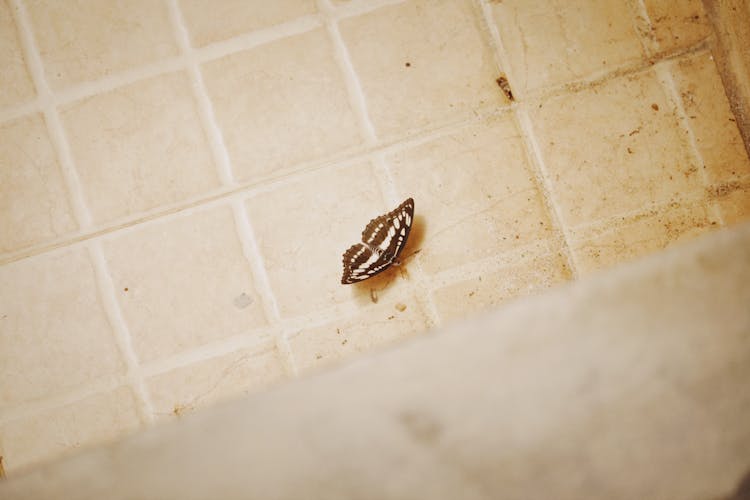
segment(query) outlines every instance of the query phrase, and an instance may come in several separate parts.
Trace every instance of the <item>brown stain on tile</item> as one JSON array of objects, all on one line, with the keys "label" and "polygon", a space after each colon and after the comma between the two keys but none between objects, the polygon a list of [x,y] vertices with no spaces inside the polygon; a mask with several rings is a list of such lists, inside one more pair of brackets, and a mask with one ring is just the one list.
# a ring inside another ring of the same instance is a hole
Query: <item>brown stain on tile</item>
[{"label": "brown stain on tile", "polygon": [[187,413],[195,409],[193,405],[177,403],[175,403],[172,411],[172,415],[176,417],[181,417]]},{"label": "brown stain on tile", "polygon": [[506,75],[502,75],[496,79],[496,82],[508,100],[512,102],[515,101],[513,93]]},{"label": "brown stain on tile", "polygon": [[710,199],[718,199],[723,198],[728,196],[734,192],[740,190],[744,188],[743,183],[736,181],[730,181],[707,188],[707,194]]}]

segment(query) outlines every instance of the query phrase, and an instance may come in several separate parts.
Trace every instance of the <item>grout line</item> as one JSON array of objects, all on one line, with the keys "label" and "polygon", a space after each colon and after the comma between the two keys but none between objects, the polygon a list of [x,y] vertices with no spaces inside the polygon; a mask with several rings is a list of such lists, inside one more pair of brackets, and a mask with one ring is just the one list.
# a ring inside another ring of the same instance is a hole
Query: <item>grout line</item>
[{"label": "grout line", "polygon": [[[480,22],[486,27],[490,37],[490,45],[494,50],[496,62],[499,67],[498,69],[504,73],[510,83],[516,83],[516,79],[513,75],[513,69],[508,58],[507,58],[499,31],[493,19],[491,8],[486,0],[476,0],[481,14]],[[514,95],[517,93],[514,89]]]},{"label": "grout line", "polygon": [[[288,37],[305,33],[324,25],[320,15],[314,14],[301,17],[267,28],[240,35],[192,50],[195,63],[199,64],[218,59]],[[93,80],[74,84],[69,87],[56,91],[52,98],[57,106],[62,105],[167,73],[183,70],[185,61],[182,56],[163,58],[158,61],[125,70]],[[334,20],[357,16],[388,6],[402,3],[406,0],[366,0],[361,2],[353,1],[338,7],[332,7],[328,10],[330,18]],[[37,97],[27,102],[0,109],[0,124],[32,113],[41,112],[45,103],[44,99]],[[27,20],[25,25],[16,18],[23,44],[26,27],[30,25]],[[18,7],[23,0],[13,0],[16,11],[21,11]],[[173,0],[169,0],[169,7],[172,15],[180,10],[173,11]],[[178,27],[186,26],[180,14]],[[22,14],[25,21],[28,17],[24,9]],[[33,62],[30,56],[27,61]]]},{"label": "grout line", "polygon": [[27,12],[21,0],[13,0],[11,11],[15,13],[15,21],[20,33],[21,42],[29,71],[38,94],[38,101],[45,118],[46,125],[52,144],[56,151],[67,189],[69,201],[79,227],[88,229],[92,224],[92,218],[86,203],[79,177],[76,171],[66,136],[53,100],[53,95],[45,76],[44,68],[39,51],[36,45]]},{"label": "grout line", "polygon": [[[223,186],[232,187],[237,185],[232,171],[230,158],[198,65],[196,53],[191,47],[187,28],[176,0],[169,0],[170,13],[180,48],[186,60],[195,97],[198,102],[203,128],[209,139],[219,177]],[[237,235],[240,241],[245,258],[251,267],[255,286],[261,297],[265,314],[271,326],[278,326],[281,321],[278,305],[269,283],[268,278],[243,201],[239,199],[233,199],[231,203]],[[291,349],[283,331],[274,328],[275,343],[286,368],[291,375],[296,376],[298,371]],[[297,34],[299,26],[310,30],[318,25],[317,17],[307,16],[300,22],[287,23],[285,27],[294,26],[296,30],[293,34]],[[281,27],[259,33],[279,34],[290,34]]]},{"label": "grout line", "polygon": [[[633,4],[630,10],[636,9],[632,20],[636,33],[645,52],[645,56],[649,58],[659,53],[660,48],[660,44],[654,35],[655,29],[646,5],[644,0],[632,0]],[[639,26],[638,19],[645,21],[647,33],[643,33]]]},{"label": "grout line", "polygon": [[[368,145],[377,145],[377,136],[370,117],[366,99],[359,79],[354,68],[350,55],[341,35],[337,22],[331,18],[332,6],[329,0],[318,0],[319,9],[327,16],[326,26],[334,45],[335,57],[344,76],[351,104],[355,112]],[[417,271],[415,283],[411,287],[423,301],[425,306],[430,326],[439,326],[441,322],[437,308],[425,283],[425,275],[419,261],[415,259],[413,263]],[[382,153],[372,154],[370,160],[382,175],[377,177],[381,180],[381,194],[394,204],[401,202],[397,198],[397,191],[394,180]]]},{"label": "grout line", "polygon": [[659,59],[655,61],[649,60],[639,60],[635,62],[625,63],[602,72],[597,72],[575,80],[531,90],[524,96],[526,101],[549,99],[560,95],[573,94],[600,87],[615,79],[627,76],[633,76],[645,73],[652,70],[655,66],[668,63],[673,60],[701,52],[709,52],[708,39],[703,39],[688,47],[681,47],[673,51],[659,54]]},{"label": "grout line", "polygon": [[166,357],[144,363],[141,368],[145,377],[152,377],[178,369],[231,354],[243,349],[254,349],[261,352],[264,347],[275,346],[274,338],[263,334],[268,331],[256,329],[226,338]]},{"label": "grout line", "polygon": [[279,307],[270,284],[263,257],[260,251],[243,200],[237,199],[231,202],[237,233],[241,243],[244,255],[251,268],[255,287],[261,297],[262,306],[270,325],[275,328],[274,333],[276,344],[285,366],[295,378],[298,374],[298,369],[282,324]]},{"label": "grout line", "polygon": [[[537,186],[540,190],[549,214],[551,224],[561,235],[564,244],[562,250],[570,269],[572,278],[577,279],[579,274],[570,242],[571,238],[569,233],[564,224],[560,207],[552,193],[552,183],[547,171],[543,156],[529,116],[524,104],[517,103],[512,107],[515,120],[520,130],[527,155]],[[511,66],[506,56],[506,52],[497,28],[494,23],[489,6],[485,0],[478,0],[483,22],[487,28],[491,38],[490,43],[498,63],[511,81],[511,77],[506,70]]]},{"label": "grout line", "polygon": [[306,33],[323,26],[323,20],[319,14],[311,14],[288,21],[283,23],[242,34],[228,39],[216,42],[194,49],[195,58],[198,63],[203,63],[222,58],[234,54],[245,51],[286,38]]},{"label": "grout line", "polygon": [[[341,19],[363,15],[382,8],[394,5],[405,3],[406,0],[351,0],[337,7],[332,7],[331,15],[337,19]],[[327,3],[330,5],[330,0],[321,0]]]},{"label": "grout line", "polygon": [[[62,105],[167,73],[185,69],[185,59],[181,56],[176,56],[126,70],[92,81],[78,83],[66,88],[57,90],[52,97],[58,107]],[[227,56],[287,37],[305,33],[325,24],[320,15],[311,15],[268,28],[198,48],[193,50],[196,62],[200,64]],[[651,67],[652,61],[639,61],[635,64],[625,64],[619,67],[609,69],[601,75],[597,73],[575,81],[531,91],[529,97],[537,97],[562,91],[574,91],[578,88],[597,85],[611,77],[645,70]],[[330,17],[337,20],[359,15],[385,7],[402,3],[405,0],[381,0],[377,2],[352,3],[338,7],[330,12]],[[30,113],[41,112],[44,102],[41,98],[37,98],[31,101],[0,110],[0,123],[11,121]],[[658,54],[661,59],[670,59],[706,49],[706,40],[702,40],[689,47],[677,47],[673,53]],[[513,84],[510,65],[503,63],[506,74]],[[485,0],[477,0],[483,9],[488,8]],[[489,31],[496,32],[493,25]]]},{"label": "grout line", "polygon": [[168,0],[168,7],[178,45],[183,56],[201,121],[209,142],[218,176],[222,185],[231,187],[237,184],[233,174],[227,148],[224,142],[223,136],[217,123],[214,110],[210,100],[189,39],[188,31],[181,12],[175,0]]},{"label": "grout line", "polygon": [[375,130],[369,115],[365,96],[355,70],[348,50],[346,46],[337,23],[330,15],[333,8],[328,0],[318,0],[318,8],[327,15],[326,28],[333,45],[335,58],[345,82],[351,106],[360,124],[360,132],[365,140],[366,146],[374,146],[378,142]]},{"label": "grout line", "polygon": [[161,206],[135,214],[109,221],[98,228],[94,227],[87,231],[78,231],[69,233],[58,239],[0,256],[0,266],[47,252],[54,252],[63,246],[79,244],[92,239],[113,237],[136,229],[138,225],[155,223],[197,211],[224,205],[230,202],[233,197],[248,198],[290,184],[303,181],[321,171],[333,170],[349,165],[370,161],[379,153],[398,152],[452,133],[478,121],[510,111],[507,107],[499,111],[489,112],[485,115],[475,116],[416,133],[401,140],[392,142],[337,158],[326,158],[321,160],[299,164],[296,168],[276,177],[269,177],[232,186],[223,186],[185,200]]},{"label": "grout line", "polygon": [[[664,65],[659,65],[655,70],[656,75],[659,77],[660,83],[677,112],[678,120],[683,131],[687,134],[692,154],[697,161],[703,183],[704,188],[707,192],[711,184],[710,180],[706,171],[706,164],[698,144],[687,114],[685,110],[683,101],[672,74],[671,68]],[[713,214],[719,221],[722,226],[725,226],[725,220],[717,202],[714,200],[711,206]]]},{"label": "grout line", "polygon": [[[412,289],[417,295],[417,299],[421,301],[427,315],[428,322],[428,327],[438,327],[442,325],[442,320],[429,288],[427,276],[422,266],[418,256],[412,260],[412,265],[416,270],[415,279],[412,285]],[[378,177],[381,183],[381,191],[389,202],[389,211],[397,204],[403,201],[399,196],[399,191],[396,187],[396,184],[387,162],[383,155],[378,155],[374,160],[375,166],[379,173]],[[418,201],[415,199],[415,212],[418,208]]]},{"label": "grout line", "polygon": [[579,276],[578,267],[571,244],[571,233],[565,226],[562,216],[562,210],[552,192],[552,182],[547,171],[545,162],[528,113],[523,107],[517,107],[516,112],[516,118],[521,131],[524,144],[537,185],[540,189],[547,208],[552,226],[561,234],[564,244],[562,250],[571,271],[572,279],[577,280]]},{"label": "grout line", "polygon": [[124,377],[115,375],[96,378],[82,385],[72,388],[58,391],[41,399],[26,401],[12,407],[3,407],[0,413],[0,425],[16,420],[32,417],[39,414],[68,406],[97,395],[113,391],[124,386],[127,382]]},{"label": "grout line", "polygon": [[455,284],[493,273],[522,264],[526,264],[536,258],[542,258],[558,253],[562,244],[560,237],[552,237],[541,240],[536,240],[521,246],[509,249],[501,253],[495,254],[485,258],[469,261],[440,271],[429,278],[429,290],[434,291]]},{"label": "grout line", "polygon": [[[706,163],[703,159],[703,155],[700,150],[697,140],[686,111],[682,98],[672,75],[672,68],[664,65],[659,65],[654,70],[656,74],[659,78],[659,82],[666,93],[669,99],[677,112],[677,119],[681,127],[687,136],[693,158],[698,161],[698,165],[704,190],[708,192],[711,182],[706,171]],[[722,226],[727,225],[718,203],[715,199],[711,204],[712,213],[718,220]]]},{"label": "grout line", "polygon": [[35,97],[19,104],[12,105],[6,108],[0,109],[0,125],[22,118],[26,116],[40,112],[43,106],[42,100],[37,95]]},{"label": "grout line", "polygon": [[99,241],[91,241],[87,247],[95,272],[99,294],[109,322],[115,332],[115,339],[127,369],[126,377],[137,398],[138,404],[138,410],[143,423],[149,424],[153,422],[154,409],[139,366],[138,358],[133,345],[133,340],[116,298],[113,281]]},{"label": "grout line", "polygon": [[[106,92],[167,73],[179,71],[186,69],[186,59],[182,55],[162,59],[158,61],[122,71],[91,81],[74,84],[68,87],[38,98],[27,103],[0,110],[0,123],[17,118],[23,113],[29,113],[41,111],[46,103],[51,101],[58,106]],[[193,61],[197,64],[214,60],[276,41],[283,38],[306,33],[323,25],[319,15],[312,15],[299,18],[279,25],[245,34],[192,50]],[[22,43],[26,42],[23,38],[30,32],[26,11],[22,7],[15,9],[20,13],[16,23],[21,33]],[[29,66],[33,66],[34,60],[28,56]],[[13,0],[18,6],[22,0]],[[177,21],[176,28],[180,29],[181,24]],[[33,69],[29,68],[33,78]]]},{"label": "grout line", "polygon": [[[637,219],[646,216],[661,214],[671,208],[680,208],[689,207],[705,203],[706,199],[705,195],[701,194],[682,198],[678,201],[666,199],[658,202],[654,202],[634,210],[620,213],[600,219],[579,224],[572,227],[573,233],[582,233],[594,231],[600,234],[607,234],[611,231],[615,230],[620,226],[626,226],[633,223],[632,219]],[[573,240],[580,241],[581,237],[577,236],[573,236]]]},{"label": "grout line", "polygon": [[[483,273],[500,271],[519,261],[519,255],[527,254],[522,260],[541,258],[555,253],[560,249],[556,245],[557,238],[547,238],[480,260],[450,268],[433,275],[427,279],[427,289],[431,291],[474,278]],[[261,348],[268,341],[276,343],[275,338],[264,337],[263,327],[248,332],[197,347],[166,358],[146,363],[140,367],[144,377],[150,377],[199,362],[229,354],[243,348]],[[9,408],[4,408],[0,420],[0,424],[8,421],[75,403],[90,396],[116,389],[128,382],[120,377],[111,377],[84,384],[63,394]],[[360,310],[350,304],[345,304],[282,320],[284,330],[292,333],[285,338],[293,338],[298,330],[323,326],[338,320],[356,317]],[[592,228],[598,225],[610,226],[612,221],[642,215],[645,210],[636,210],[574,227],[575,230]],[[667,201],[646,210],[660,212],[674,202]],[[704,202],[703,196],[683,200],[685,205]],[[746,182],[750,186],[750,177]]]}]

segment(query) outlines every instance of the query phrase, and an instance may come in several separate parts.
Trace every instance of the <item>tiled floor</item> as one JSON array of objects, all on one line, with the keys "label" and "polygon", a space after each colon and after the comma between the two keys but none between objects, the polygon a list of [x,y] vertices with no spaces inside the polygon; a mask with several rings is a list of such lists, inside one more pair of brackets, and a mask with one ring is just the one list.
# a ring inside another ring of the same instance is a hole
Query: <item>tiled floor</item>
[{"label": "tiled floor", "polygon": [[[0,397],[0,456],[8,473],[220,400],[241,395],[425,331],[430,327],[660,249],[712,229],[750,218],[750,165],[710,52],[710,32],[699,0],[669,2],[658,0],[558,1],[424,0],[144,1],[79,3],[74,1],[12,0],[0,2]],[[341,256],[369,220],[410,196],[415,197],[416,215],[406,265],[357,286],[340,286]]]}]

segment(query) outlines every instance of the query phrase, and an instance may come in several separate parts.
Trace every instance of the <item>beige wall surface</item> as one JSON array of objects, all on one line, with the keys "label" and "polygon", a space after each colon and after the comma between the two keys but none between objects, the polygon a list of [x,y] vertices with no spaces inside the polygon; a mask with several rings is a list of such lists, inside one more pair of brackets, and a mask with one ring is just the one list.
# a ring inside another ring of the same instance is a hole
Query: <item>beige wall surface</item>
[{"label": "beige wall surface", "polygon": [[[522,0],[134,0],[130,2],[61,0],[0,0],[0,454],[9,476],[78,449],[117,438],[221,401],[266,389],[487,309],[655,252],[750,217],[750,162],[714,56],[718,38],[701,0],[547,0],[539,3]],[[341,254],[359,239],[366,222],[412,196],[417,212],[403,265],[356,286],[341,286]]]}]

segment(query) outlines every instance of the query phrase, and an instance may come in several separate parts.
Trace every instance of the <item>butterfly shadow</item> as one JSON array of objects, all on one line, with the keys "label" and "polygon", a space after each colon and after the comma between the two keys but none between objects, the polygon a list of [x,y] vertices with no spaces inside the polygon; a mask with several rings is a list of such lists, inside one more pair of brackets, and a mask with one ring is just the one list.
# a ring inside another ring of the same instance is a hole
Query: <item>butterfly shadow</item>
[{"label": "butterfly shadow", "polygon": [[400,277],[405,280],[410,280],[408,268],[414,258],[420,251],[425,236],[426,222],[424,217],[420,215],[415,215],[413,221],[406,244],[399,257],[400,265],[393,265],[384,271],[368,279],[351,285],[355,299],[359,304],[364,305],[368,303],[377,303],[380,297],[380,293],[390,288],[395,281]]}]

